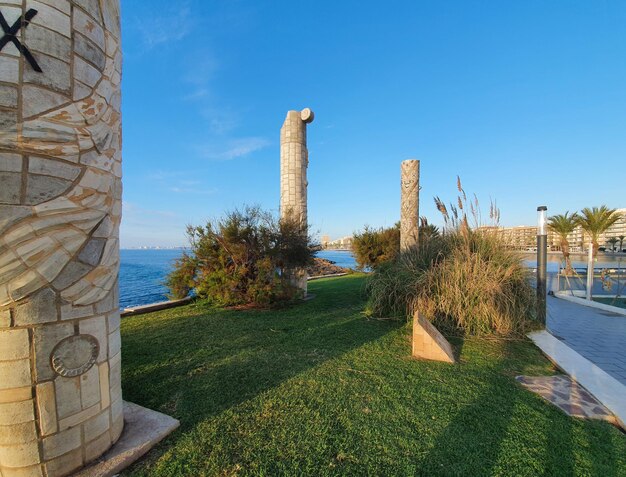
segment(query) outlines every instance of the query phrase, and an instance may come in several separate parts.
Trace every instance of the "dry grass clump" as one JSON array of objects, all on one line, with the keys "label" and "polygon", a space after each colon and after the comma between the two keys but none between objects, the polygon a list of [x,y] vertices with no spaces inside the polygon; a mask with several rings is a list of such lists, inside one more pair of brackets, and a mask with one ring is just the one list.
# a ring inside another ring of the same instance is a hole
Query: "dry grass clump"
[{"label": "dry grass clump", "polygon": [[413,300],[407,303],[409,313],[419,310],[439,326],[448,330],[458,329],[469,335],[483,335],[487,334],[508,335],[522,334],[528,329],[530,320],[534,317],[536,299],[529,280],[529,270],[522,265],[519,256],[504,247],[500,240],[494,235],[471,231],[466,233],[456,232],[445,236],[448,253],[424,273],[416,286],[417,292]]},{"label": "dry grass clump", "polygon": [[369,297],[368,304],[368,314],[379,317],[404,318],[411,313],[412,303],[417,299],[419,292],[425,285],[425,274],[444,258],[446,254],[446,241],[439,237],[433,240],[423,241],[420,246],[398,254],[395,258],[380,265],[367,279],[366,288]]},{"label": "dry grass clump", "polygon": [[[476,198],[469,203],[458,179],[459,196],[456,204],[451,204],[448,208],[439,198],[435,198],[436,205],[444,217],[444,234],[422,243],[417,247],[403,252],[395,259],[376,270],[368,280],[369,310],[375,316],[410,317],[417,309],[438,326],[448,331],[459,331],[471,335],[519,335],[527,331],[535,314],[535,296],[529,280],[529,271],[515,252],[508,250],[491,227],[481,228],[479,203]],[[500,213],[493,202],[489,213],[493,226],[497,225]],[[468,219],[467,209],[471,215]]]}]

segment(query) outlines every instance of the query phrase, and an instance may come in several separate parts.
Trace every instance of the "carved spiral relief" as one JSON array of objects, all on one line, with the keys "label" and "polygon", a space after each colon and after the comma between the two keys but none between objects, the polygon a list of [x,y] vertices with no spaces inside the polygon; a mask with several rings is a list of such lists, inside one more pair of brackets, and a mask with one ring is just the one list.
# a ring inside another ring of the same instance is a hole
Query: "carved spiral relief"
[{"label": "carved spiral relief", "polygon": [[415,160],[406,160],[401,165],[401,249],[404,250],[418,243],[419,199],[419,162]]},{"label": "carved spiral relief", "polygon": [[[66,18],[67,32],[49,33],[59,45],[54,51],[60,56],[48,65],[42,62],[42,74],[25,67],[25,79],[20,83],[17,74],[14,79],[22,98],[20,116],[16,108],[4,121],[0,110],[0,162],[2,186],[0,193],[0,262],[4,267],[0,279],[0,307],[23,299],[52,283],[87,244],[92,235],[105,240],[104,251],[90,263],[91,270],[73,280],[65,279],[60,291],[63,299],[75,305],[89,305],[105,298],[115,286],[119,262],[117,233],[121,212],[121,96],[120,92],[122,57],[119,41],[119,13],[116,0],[82,3],[91,5],[87,12],[76,6]],[[45,48],[34,40],[46,30],[41,26],[46,20],[46,11],[42,10],[24,30],[26,44],[40,60],[45,57],[36,48]]]}]

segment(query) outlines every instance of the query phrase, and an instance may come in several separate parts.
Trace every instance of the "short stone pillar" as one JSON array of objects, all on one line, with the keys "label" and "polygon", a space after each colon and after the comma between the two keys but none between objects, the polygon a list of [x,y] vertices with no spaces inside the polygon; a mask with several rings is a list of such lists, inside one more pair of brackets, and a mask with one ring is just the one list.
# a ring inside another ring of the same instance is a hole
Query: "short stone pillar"
[{"label": "short stone pillar", "polygon": [[122,61],[118,0],[0,1],[0,12],[14,33],[0,42],[0,476],[64,476],[99,457],[118,440],[124,425],[121,386],[120,318],[118,302],[119,232],[122,193],[120,89]]},{"label": "short stone pillar", "polygon": [[419,168],[420,164],[418,160],[406,160],[401,163],[401,223],[400,246],[401,251],[406,250],[418,244],[419,226]]},{"label": "short stone pillar", "polygon": [[[306,125],[314,121],[314,114],[310,109],[306,108],[301,111],[289,111],[281,130],[280,157],[280,209],[281,219],[295,220],[301,224],[303,231],[308,232],[307,203],[307,191],[308,185],[307,176],[308,158]],[[304,292],[305,297],[307,292],[307,275],[305,269],[287,270],[290,281]]]}]

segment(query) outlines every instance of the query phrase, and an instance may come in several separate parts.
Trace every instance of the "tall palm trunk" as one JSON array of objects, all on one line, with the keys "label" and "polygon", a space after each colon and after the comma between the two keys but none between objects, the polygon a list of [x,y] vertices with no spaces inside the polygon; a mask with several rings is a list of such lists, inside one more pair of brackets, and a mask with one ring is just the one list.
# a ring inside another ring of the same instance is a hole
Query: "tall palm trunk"
[{"label": "tall palm trunk", "polygon": [[569,247],[569,243],[567,238],[561,238],[561,249],[565,262],[565,275],[569,276],[575,274],[572,267]]},{"label": "tall palm trunk", "polygon": [[592,254],[594,261],[597,256],[599,249],[599,244],[596,238],[592,238],[593,256]]}]

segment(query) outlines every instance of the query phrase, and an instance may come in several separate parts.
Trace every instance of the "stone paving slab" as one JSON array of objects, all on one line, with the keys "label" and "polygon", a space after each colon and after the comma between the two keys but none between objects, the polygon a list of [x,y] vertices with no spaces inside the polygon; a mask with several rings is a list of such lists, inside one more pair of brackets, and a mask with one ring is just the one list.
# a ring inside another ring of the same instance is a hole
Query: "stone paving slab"
[{"label": "stone paving slab", "polygon": [[[559,292],[554,295],[560,299],[561,299],[585,306],[597,309],[603,311],[620,315],[626,316],[626,308],[622,308],[618,306],[610,305],[593,300],[588,300],[582,295],[574,295],[569,292]],[[594,295],[597,298],[601,298],[600,296]],[[606,299],[611,297],[605,296]]]},{"label": "stone paving slab", "polygon": [[529,390],[537,394],[569,415],[573,417],[604,420],[612,423],[616,423],[616,419],[610,411],[604,406],[590,393],[576,382],[569,377],[564,375],[557,375],[555,376],[541,376],[537,377],[521,376],[517,376],[516,379],[523,386]]},{"label": "stone paving slab", "polygon": [[621,383],[626,385],[626,317],[598,309],[584,306],[565,300],[553,297],[548,297],[547,329],[550,333],[610,375]]},{"label": "stone paving slab", "polygon": [[555,337],[547,331],[543,330],[530,333],[529,337],[553,363],[586,389],[599,401],[615,415],[619,426],[626,431],[626,386],[560,340]]},{"label": "stone paving slab", "polygon": [[129,402],[124,402],[124,414],[125,426],[120,439],[112,448],[93,464],[75,474],[74,477],[109,477],[117,474],[128,467],[139,459],[169,434],[179,427],[179,421],[169,416],[140,406]]},{"label": "stone paving slab", "polygon": [[191,303],[193,299],[192,297],[185,297],[187,298],[166,301],[145,305],[130,307],[125,308],[121,313],[121,317],[133,316],[135,315],[144,314],[185,305]]}]

